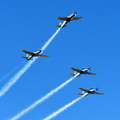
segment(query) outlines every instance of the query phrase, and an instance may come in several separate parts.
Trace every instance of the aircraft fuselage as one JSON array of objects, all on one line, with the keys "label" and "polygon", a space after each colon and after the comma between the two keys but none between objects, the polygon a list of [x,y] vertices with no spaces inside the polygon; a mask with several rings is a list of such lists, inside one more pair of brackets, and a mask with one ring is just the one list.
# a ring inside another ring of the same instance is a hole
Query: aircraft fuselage
[{"label": "aircraft fuselage", "polygon": [[[36,56],[37,55],[28,55],[27,60],[29,60]],[[36,54],[42,53],[41,52],[41,50],[37,51],[33,52]]]},{"label": "aircraft fuselage", "polygon": [[65,27],[66,24],[72,20],[72,17],[73,19],[76,14],[77,13],[75,13],[71,14],[73,15],[68,16],[66,22],[65,20],[61,26],[61,28]]}]

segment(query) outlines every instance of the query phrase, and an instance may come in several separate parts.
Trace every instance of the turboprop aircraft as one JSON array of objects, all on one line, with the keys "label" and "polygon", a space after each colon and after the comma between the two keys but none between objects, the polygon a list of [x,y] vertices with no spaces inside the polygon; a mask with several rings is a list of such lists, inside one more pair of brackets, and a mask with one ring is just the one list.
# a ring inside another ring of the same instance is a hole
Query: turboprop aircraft
[{"label": "turboprop aircraft", "polygon": [[66,27],[66,24],[71,21],[81,19],[83,17],[73,17],[76,16],[77,13],[75,12],[70,15],[66,17],[57,17],[57,19],[64,20],[63,24],[60,22],[58,26],[55,27],[60,27],[61,28]]},{"label": "turboprop aircraft", "polygon": [[[104,93],[99,93],[95,91],[98,91],[99,88],[92,88],[89,90],[84,89],[82,88],[78,88],[84,92],[82,94],[78,93],[80,95],[88,96],[88,94],[95,94],[100,95],[104,95]],[[85,92],[86,92],[86,93],[85,94]]]},{"label": "turboprop aircraft", "polygon": [[85,68],[81,70],[74,68],[71,67],[72,70],[77,71],[74,73],[76,74],[71,74],[69,75],[75,76],[77,73],[76,72],[81,73],[79,75],[83,74],[92,75],[96,75],[98,74],[87,72],[92,69],[90,68],[92,67],[86,68]]},{"label": "turboprop aircraft", "polygon": [[25,50],[21,50],[26,53],[27,53],[27,56],[25,57],[21,57],[24,58],[27,60],[34,60],[31,58],[36,57],[50,57],[45,55],[41,55],[39,54],[43,51],[41,50],[37,51],[33,52],[33,53]]}]

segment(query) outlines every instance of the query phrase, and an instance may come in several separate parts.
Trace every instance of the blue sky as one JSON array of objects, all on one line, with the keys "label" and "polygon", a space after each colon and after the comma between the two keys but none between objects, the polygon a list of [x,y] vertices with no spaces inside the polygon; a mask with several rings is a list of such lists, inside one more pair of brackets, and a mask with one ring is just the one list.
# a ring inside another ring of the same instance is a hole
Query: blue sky
[{"label": "blue sky", "polygon": [[10,89],[5,95],[0,98],[0,120],[8,120],[27,107],[67,80],[71,78],[69,74],[74,72],[69,67],[74,67],[80,69],[91,66],[92,72],[98,74],[95,76],[82,75],[81,78],[76,78],[65,87],[44,102],[37,106],[19,119],[22,120],[41,120],[73,100],[79,97],[77,93],[82,92],[77,88],[81,87],[87,89],[99,86],[99,92],[105,93],[105,96],[91,95],[82,99],[72,106],[54,118],[56,120],[80,120],[78,119],[86,120],[90,119],[94,120],[119,119],[119,109],[120,107],[119,102],[120,98],[119,93],[119,69],[120,65],[119,63],[120,59],[119,55],[120,49],[119,50],[120,26],[120,2],[117,0],[112,1],[106,0],[97,1],[93,0],[85,0],[64,1],[58,0],[56,1],[52,0],[47,2],[45,1],[32,0],[16,1],[15,0],[9,1],[4,1],[2,0],[0,6],[0,17],[1,15],[0,24],[0,47],[1,53],[0,72],[1,70],[0,78],[2,78],[17,67],[19,67],[8,77],[0,82],[0,89],[27,63],[21,57],[26,55],[20,50],[24,49],[30,51],[35,51],[42,47],[49,38],[54,34],[57,29],[56,26],[61,21],[56,19],[58,17],[66,17],[76,10],[77,14],[77,17],[84,17],[80,20],[74,21],[68,24],[67,27],[62,29],[46,49],[43,54],[51,56],[48,58],[39,58],[33,64]]}]

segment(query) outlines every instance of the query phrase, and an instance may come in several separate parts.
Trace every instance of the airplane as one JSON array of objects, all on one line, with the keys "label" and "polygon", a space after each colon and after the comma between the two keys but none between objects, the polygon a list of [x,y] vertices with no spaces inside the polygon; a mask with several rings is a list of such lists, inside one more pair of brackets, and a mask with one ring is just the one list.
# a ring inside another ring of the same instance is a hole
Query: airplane
[{"label": "airplane", "polygon": [[36,57],[50,57],[45,55],[41,55],[39,54],[43,51],[41,50],[36,51],[34,52],[30,52],[25,50],[21,50],[26,53],[27,53],[27,56],[25,57],[21,57],[24,58],[27,60],[34,60],[31,58]]},{"label": "airplane", "polygon": [[[84,89],[82,88],[78,88],[84,92],[82,94],[78,93],[79,95],[83,95],[88,97],[88,94],[95,94],[100,95],[104,95],[104,93],[99,93],[95,91],[98,91],[99,88],[92,88],[89,90]],[[85,92],[86,92],[86,93],[85,94]]]},{"label": "airplane", "polygon": [[[79,70],[75,68],[70,67],[72,68],[71,69],[75,71],[75,73],[74,74],[70,74],[70,75],[75,76],[77,73],[76,72],[80,73],[79,75],[83,74],[92,75],[96,75],[98,74],[87,72],[92,69],[90,68],[92,67],[86,68],[81,69],[83,70]],[[79,76],[78,75],[78,77],[79,77]]]},{"label": "airplane", "polygon": [[55,27],[59,27],[62,28],[67,26],[65,25],[71,21],[81,19],[83,17],[73,17],[76,16],[77,13],[75,12],[70,15],[66,17],[57,17],[57,19],[64,20],[63,25],[60,21],[59,24],[59,25]]}]

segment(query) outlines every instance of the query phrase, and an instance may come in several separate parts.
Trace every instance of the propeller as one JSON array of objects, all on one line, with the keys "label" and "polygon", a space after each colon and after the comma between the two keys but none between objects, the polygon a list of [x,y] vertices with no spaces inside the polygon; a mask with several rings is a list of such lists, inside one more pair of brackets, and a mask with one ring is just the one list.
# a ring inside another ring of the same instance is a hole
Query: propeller
[{"label": "propeller", "polygon": [[72,10],[73,13],[77,14],[76,10]]},{"label": "propeller", "polygon": [[96,88],[96,91],[99,91],[99,88]]},{"label": "propeller", "polygon": [[87,70],[88,68],[91,72],[91,67],[88,66]]},{"label": "propeller", "polygon": [[74,13],[77,14],[76,10]]}]

